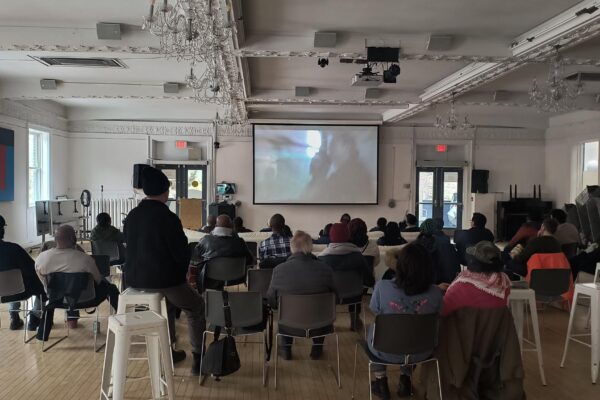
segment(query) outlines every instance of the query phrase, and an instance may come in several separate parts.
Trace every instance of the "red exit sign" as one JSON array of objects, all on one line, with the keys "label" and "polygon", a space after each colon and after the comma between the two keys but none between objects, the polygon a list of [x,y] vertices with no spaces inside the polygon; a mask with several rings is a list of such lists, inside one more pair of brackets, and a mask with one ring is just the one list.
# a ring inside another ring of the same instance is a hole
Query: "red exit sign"
[{"label": "red exit sign", "polygon": [[448,152],[447,151],[447,145],[445,144],[440,144],[436,145],[436,151],[442,153]]},{"label": "red exit sign", "polygon": [[186,149],[187,147],[187,141],[179,140],[175,142],[175,144],[177,149]]}]

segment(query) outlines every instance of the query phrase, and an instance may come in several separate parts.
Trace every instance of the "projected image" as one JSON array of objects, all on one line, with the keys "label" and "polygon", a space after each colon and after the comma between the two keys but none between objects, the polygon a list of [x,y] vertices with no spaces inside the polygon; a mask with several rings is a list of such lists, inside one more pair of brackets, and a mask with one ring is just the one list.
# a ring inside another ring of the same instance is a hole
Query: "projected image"
[{"label": "projected image", "polygon": [[315,203],[377,204],[377,158],[378,146],[377,127],[369,126],[297,126],[275,125],[256,125],[254,139],[254,197],[255,203],[275,204],[280,203],[296,203],[300,204]]}]

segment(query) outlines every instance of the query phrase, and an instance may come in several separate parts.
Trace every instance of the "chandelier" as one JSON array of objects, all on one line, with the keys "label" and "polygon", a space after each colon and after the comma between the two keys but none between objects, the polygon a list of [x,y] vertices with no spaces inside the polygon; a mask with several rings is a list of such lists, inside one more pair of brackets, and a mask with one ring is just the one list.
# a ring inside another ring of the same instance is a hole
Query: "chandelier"
[{"label": "chandelier", "polygon": [[569,83],[564,79],[565,75],[565,63],[563,58],[559,51],[560,46],[555,46],[556,54],[551,63],[546,82],[546,87],[542,88],[534,78],[529,93],[530,99],[535,107],[542,111],[551,112],[556,112],[567,111],[573,109],[575,105],[575,99],[583,93],[583,85],[579,74],[574,85]]},{"label": "chandelier", "polygon": [[436,116],[436,122],[434,123],[434,127],[442,131],[447,132],[447,131],[464,130],[474,128],[474,125],[469,121],[468,116],[465,115],[462,121],[456,111],[455,106],[455,95],[453,92],[450,102],[450,108],[449,113],[443,116],[439,115]]}]

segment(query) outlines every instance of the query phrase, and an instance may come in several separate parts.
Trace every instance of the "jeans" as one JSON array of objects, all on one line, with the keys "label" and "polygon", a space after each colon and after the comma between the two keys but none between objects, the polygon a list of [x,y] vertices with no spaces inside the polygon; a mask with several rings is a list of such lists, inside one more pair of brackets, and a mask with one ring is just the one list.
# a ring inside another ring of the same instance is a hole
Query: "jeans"
[{"label": "jeans", "polygon": [[175,314],[177,308],[181,309],[187,316],[189,337],[193,353],[201,354],[203,346],[202,337],[206,327],[204,308],[204,299],[187,282],[181,285],[168,288],[158,289],[138,289],[148,292],[160,293],[165,296],[167,303],[169,329],[173,340],[175,336]]},{"label": "jeans", "polygon": [[[21,308],[22,302],[18,301],[14,301],[16,302],[10,302],[8,308],[10,312],[11,318],[15,318],[19,317],[19,311]],[[36,310],[31,312],[32,315],[34,315],[39,318],[41,317],[41,306],[40,297],[38,296],[34,296],[33,310]]]}]

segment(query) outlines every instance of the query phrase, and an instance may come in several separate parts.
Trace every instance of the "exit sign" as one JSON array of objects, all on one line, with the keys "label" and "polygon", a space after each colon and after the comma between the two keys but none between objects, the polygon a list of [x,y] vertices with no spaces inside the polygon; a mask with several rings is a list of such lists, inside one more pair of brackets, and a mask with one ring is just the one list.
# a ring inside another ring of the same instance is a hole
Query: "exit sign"
[{"label": "exit sign", "polygon": [[175,144],[177,149],[186,149],[187,147],[187,141],[179,140],[175,142]]},{"label": "exit sign", "polygon": [[436,146],[436,151],[442,153],[447,152],[447,145],[445,144],[439,144],[437,145]]}]

